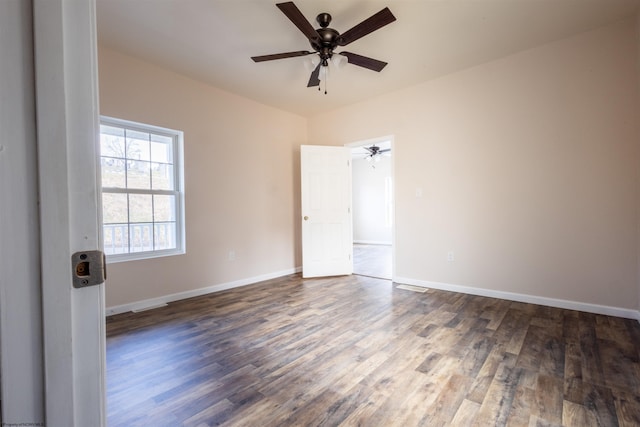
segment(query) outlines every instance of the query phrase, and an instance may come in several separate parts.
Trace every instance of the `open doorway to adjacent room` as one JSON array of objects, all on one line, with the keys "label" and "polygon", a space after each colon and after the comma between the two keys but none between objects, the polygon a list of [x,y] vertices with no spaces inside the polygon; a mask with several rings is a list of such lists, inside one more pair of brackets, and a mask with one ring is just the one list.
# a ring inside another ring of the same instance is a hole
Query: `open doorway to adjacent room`
[{"label": "open doorway to adjacent room", "polygon": [[392,156],[392,137],[378,139],[349,144],[352,150],[353,244],[354,274],[391,280],[393,276],[394,187]]}]

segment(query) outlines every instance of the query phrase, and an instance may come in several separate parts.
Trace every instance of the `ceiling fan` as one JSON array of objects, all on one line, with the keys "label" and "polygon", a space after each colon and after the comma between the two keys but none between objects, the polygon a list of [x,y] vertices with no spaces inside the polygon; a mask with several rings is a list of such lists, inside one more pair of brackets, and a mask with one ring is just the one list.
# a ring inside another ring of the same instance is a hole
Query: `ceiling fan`
[{"label": "ceiling fan", "polygon": [[372,145],[371,147],[364,146],[362,147],[370,153],[366,156],[369,157],[373,157],[381,155],[381,154],[386,152],[390,152],[391,150],[390,148],[384,149],[382,149],[376,145]]},{"label": "ceiling fan", "polygon": [[384,149],[382,149],[376,145],[373,145],[370,147],[365,146],[361,147],[368,151],[368,153],[364,158],[369,162],[379,162],[381,159],[382,154],[385,153],[389,152],[392,150],[390,148]]},{"label": "ceiling fan", "polygon": [[349,63],[375,71],[380,72],[388,63],[346,51],[335,52],[336,48],[345,46],[393,22],[396,18],[387,7],[341,34],[336,30],[328,27],[333,17],[328,13],[321,13],[315,18],[321,28],[315,29],[292,1],[275,4],[307,38],[314,51],[295,51],[269,55],[255,56],[251,58],[254,62],[259,62],[317,54],[315,68],[311,74],[307,87],[319,86],[321,78],[326,76],[329,64],[335,54],[345,57]]}]

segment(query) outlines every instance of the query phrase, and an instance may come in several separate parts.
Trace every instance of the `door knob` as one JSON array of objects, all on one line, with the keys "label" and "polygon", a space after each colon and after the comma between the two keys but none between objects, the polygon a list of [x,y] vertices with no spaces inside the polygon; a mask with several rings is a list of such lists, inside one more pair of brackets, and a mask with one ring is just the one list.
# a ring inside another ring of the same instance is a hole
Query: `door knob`
[{"label": "door knob", "polygon": [[303,220],[304,219],[306,221],[310,218],[308,216],[304,216]]}]

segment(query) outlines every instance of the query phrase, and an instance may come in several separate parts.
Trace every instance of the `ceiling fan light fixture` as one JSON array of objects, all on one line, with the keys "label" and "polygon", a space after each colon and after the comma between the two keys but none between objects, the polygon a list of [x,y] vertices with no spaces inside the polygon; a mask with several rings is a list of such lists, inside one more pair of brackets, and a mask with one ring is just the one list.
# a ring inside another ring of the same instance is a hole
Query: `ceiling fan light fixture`
[{"label": "ceiling fan light fixture", "polygon": [[332,65],[334,65],[337,69],[341,69],[346,63],[347,62],[347,58],[342,55],[338,54],[333,54],[331,61]]},{"label": "ceiling fan light fixture", "polygon": [[321,66],[319,72],[318,78],[320,81],[324,81],[326,82],[329,78],[329,67],[327,66]]},{"label": "ceiling fan light fixture", "polygon": [[306,71],[311,72],[314,70],[315,66],[314,66],[312,61],[312,57],[308,58],[305,58],[303,62],[303,65]]}]

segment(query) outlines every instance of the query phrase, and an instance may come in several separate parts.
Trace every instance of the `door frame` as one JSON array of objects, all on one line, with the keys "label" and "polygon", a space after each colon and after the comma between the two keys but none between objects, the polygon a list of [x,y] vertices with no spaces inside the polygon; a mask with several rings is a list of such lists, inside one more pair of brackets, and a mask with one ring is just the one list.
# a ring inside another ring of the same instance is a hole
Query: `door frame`
[{"label": "door frame", "polygon": [[[368,145],[389,141],[391,150],[391,182],[393,198],[392,201],[392,210],[393,220],[391,229],[392,259],[392,282],[396,282],[396,202],[395,204],[396,196],[396,190],[395,157],[396,159],[395,150],[395,135],[387,135],[385,136],[377,137],[369,139],[356,141],[344,144],[344,146],[351,149]],[[352,229],[354,229],[354,225],[352,223]],[[353,220],[353,214],[352,216],[352,222]]]},{"label": "door frame", "polygon": [[47,425],[76,427],[87,426],[102,426],[106,424],[105,386],[106,356],[104,284],[77,289],[72,286],[71,254],[101,248],[99,196],[98,185],[98,137],[99,123],[97,57],[96,0],[33,0],[36,111],[37,127],[38,169],[32,172],[39,176],[40,236],[44,362],[44,391],[45,421]]},{"label": "door frame", "polygon": [[0,144],[0,242],[0,329],[2,417],[3,425],[38,424],[44,422],[44,392],[42,359],[43,355],[42,334],[38,200],[37,154],[36,145],[32,5],[30,1],[16,0],[0,0],[0,26],[3,30],[0,40],[0,57],[5,59],[0,65],[0,102],[2,106],[0,125],[4,137]]}]

